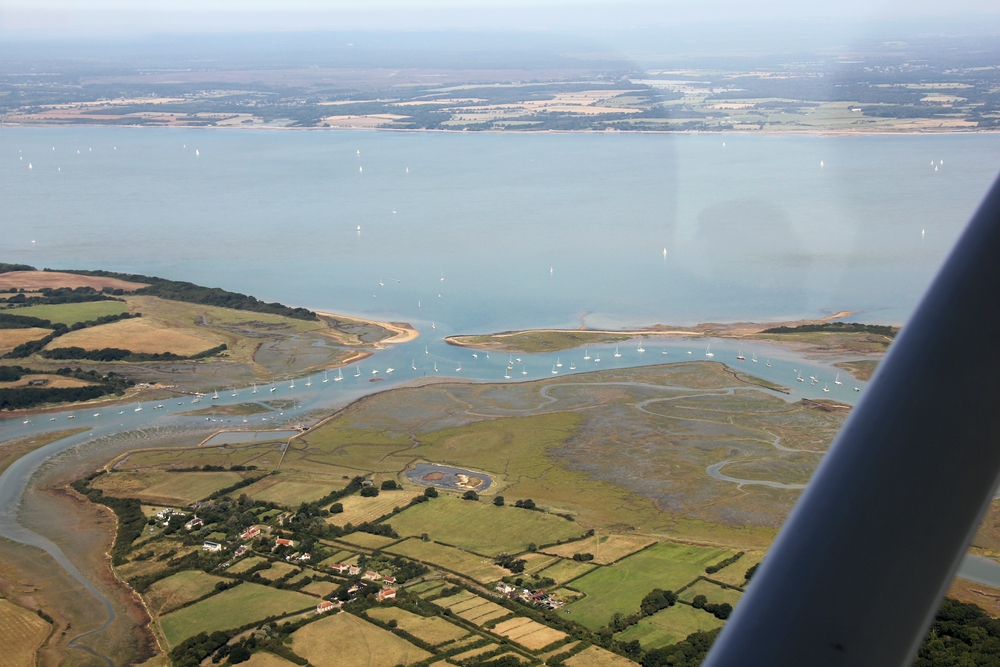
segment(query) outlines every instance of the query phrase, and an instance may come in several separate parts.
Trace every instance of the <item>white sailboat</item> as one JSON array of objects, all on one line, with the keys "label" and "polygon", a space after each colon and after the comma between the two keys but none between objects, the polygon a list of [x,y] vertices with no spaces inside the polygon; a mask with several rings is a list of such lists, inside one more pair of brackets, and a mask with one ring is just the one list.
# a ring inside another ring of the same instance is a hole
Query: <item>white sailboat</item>
[{"label": "white sailboat", "polygon": [[411,362],[411,369],[415,371],[417,370],[415,364],[415,360],[414,358]]},{"label": "white sailboat", "polygon": [[598,352],[594,359],[595,363],[600,363],[601,360]]},{"label": "white sailboat", "polygon": [[435,360],[433,368],[434,372],[438,372],[438,369],[436,365],[436,361]]},{"label": "white sailboat", "polygon": [[561,368],[562,366],[562,364],[559,358],[560,357],[557,357],[557,361],[555,365],[557,368]]},{"label": "white sailboat", "polygon": [[804,382],[804,380],[801,375],[801,373],[799,373],[796,378],[798,382]]},{"label": "white sailboat", "polygon": [[619,349],[616,345],[616,351],[615,349],[614,357],[617,358],[621,357],[621,352],[620,354]]},{"label": "white sailboat", "polygon": [[641,353],[645,353],[645,349],[642,345],[642,340],[640,336],[637,352]]},{"label": "white sailboat", "polygon": [[212,398],[212,400],[216,400],[220,397],[219,396],[217,392],[218,391],[214,391]]},{"label": "white sailboat", "polygon": [[462,368],[461,363],[460,361],[459,364],[457,368],[456,367],[456,372],[461,372]]},{"label": "white sailboat", "polygon": [[272,387],[270,388],[270,392],[272,392],[272,393],[276,391],[276,387],[274,381],[272,381]]},{"label": "white sailboat", "polygon": [[521,370],[522,375],[527,375],[526,367],[522,366],[522,372]]},{"label": "white sailboat", "polygon": [[509,380],[511,378],[509,370],[506,370],[505,373],[504,378]]},{"label": "white sailboat", "polygon": [[742,361],[745,360],[744,354],[743,356],[741,350],[741,348],[738,352],[737,359],[738,360]]},{"label": "white sailboat", "polygon": [[234,387],[232,392],[231,395],[232,397],[236,397],[238,394],[235,387]]},{"label": "white sailboat", "polygon": [[294,389],[295,385],[294,383],[294,379],[292,379],[289,386],[289,389]]},{"label": "white sailboat", "polygon": [[553,374],[558,374],[558,370],[556,368],[554,364],[550,372]]},{"label": "white sailboat", "polygon": [[756,363],[759,361],[756,359],[755,352],[752,356],[752,360],[751,358],[752,363]]},{"label": "white sailboat", "polygon": [[436,322],[432,321],[432,329],[436,329],[435,323]]},{"label": "white sailboat", "polygon": [[575,363],[571,362],[571,364],[569,368],[571,370],[576,370],[576,368]]},{"label": "white sailboat", "polygon": [[443,272],[442,270],[440,277],[440,282],[443,282],[444,280]]},{"label": "white sailboat", "polygon": [[355,377],[359,377],[361,376],[361,372],[360,367],[357,367]]},{"label": "white sailboat", "polygon": [[425,344],[425,354],[429,354],[428,348]]},{"label": "white sailboat", "polygon": [[586,350],[585,348],[585,353],[584,360],[590,360],[591,358],[589,354],[589,350]]},{"label": "white sailboat", "polygon": [[338,369],[338,377],[334,379],[335,383],[343,380],[342,369]]},{"label": "white sailboat", "polygon": [[766,366],[769,367],[771,367],[771,362],[770,364],[769,358],[766,362]]},{"label": "white sailboat", "polygon": [[311,379],[311,375],[309,378],[307,378],[306,386],[309,387],[312,385]]},{"label": "white sailboat", "polygon": [[826,385],[823,390],[825,393],[829,393],[830,390],[828,386],[828,383],[826,383]]},{"label": "white sailboat", "polygon": [[665,348],[661,350],[661,354],[663,355],[667,355],[668,353],[668,352]]},{"label": "white sailboat", "polygon": [[257,393],[257,389],[255,383],[253,383],[253,388],[252,393],[255,394]]},{"label": "white sailboat", "polygon": [[394,368],[390,368],[392,367],[386,369],[386,373],[388,374],[392,374],[394,372]]},{"label": "white sailboat", "polygon": [[329,380],[326,369],[324,372],[324,378],[322,382],[326,384]]},{"label": "white sailboat", "polygon": [[714,357],[714,352],[713,354],[710,350],[710,343],[709,343],[706,348],[705,356],[709,358]]},{"label": "white sailboat", "polygon": [[373,369],[372,374],[373,376],[378,374],[379,371],[377,369]]},{"label": "white sailboat", "polygon": [[472,352],[472,357],[477,359],[478,358],[478,354],[474,352],[473,354]]},{"label": "white sailboat", "polygon": [[840,381],[839,380],[839,373],[838,373],[835,379],[835,385],[839,385],[837,386],[844,384]]},{"label": "white sailboat", "polygon": [[137,412],[142,411],[142,407],[140,403],[137,403],[137,407],[135,408],[134,412]]}]

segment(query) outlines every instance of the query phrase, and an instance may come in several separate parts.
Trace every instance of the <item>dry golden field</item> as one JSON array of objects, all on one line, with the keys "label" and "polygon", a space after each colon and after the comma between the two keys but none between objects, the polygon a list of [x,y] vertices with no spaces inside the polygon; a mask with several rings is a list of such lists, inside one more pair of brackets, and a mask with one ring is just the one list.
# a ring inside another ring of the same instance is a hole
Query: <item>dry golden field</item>
[{"label": "dry golden field", "polygon": [[4,329],[0,330],[0,354],[4,354],[12,350],[23,343],[40,339],[51,333],[51,330],[40,328],[24,328],[22,329]]},{"label": "dry golden field", "polygon": [[50,625],[33,613],[6,600],[0,599],[0,644],[3,648],[2,663],[8,667],[35,667],[35,652],[49,633]]},{"label": "dry golden field", "polygon": [[428,658],[431,654],[419,648],[390,632],[348,613],[339,613],[305,626],[292,634],[292,650],[317,667],[394,667],[398,665],[408,665]]},{"label": "dry golden field", "polygon": [[60,337],[50,343],[48,348],[80,347],[86,349],[117,348],[130,350],[134,352],[151,354],[169,352],[182,356],[190,356],[215,347],[226,341],[222,338],[210,332],[191,328],[180,330],[173,328],[166,322],[153,318],[144,317],[140,318],[124,320],[71,332]]},{"label": "dry golden field", "polygon": [[404,508],[408,505],[411,499],[420,494],[413,491],[397,490],[393,491],[381,491],[377,497],[368,498],[353,494],[338,501],[343,505],[344,512],[332,515],[326,519],[327,523],[343,526],[350,522],[355,525],[367,521],[374,521],[382,516],[391,513],[395,507]]},{"label": "dry golden field", "polygon": [[533,651],[539,650],[557,641],[563,640],[568,636],[564,633],[548,627],[530,619],[522,617],[517,617],[498,624],[493,628],[493,632]]},{"label": "dry golden field", "polygon": [[13,288],[29,290],[38,290],[42,288],[76,287],[91,287],[99,291],[105,287],[132,291],[147,286],[146,284],[130,282],[108,277],[88,276],[52,271],[15,271],[0,274],[0,289],[8,289]]},{"label": "dry golden field", "polygon": [[57,375],[39,374],[23,375],[21,379],[13,382],[0,382],[0,388],[19,387],[29,385],[32,381],[41,380],[45,380],[44,388],[60,388],[88,386],[94,384],[85,380]]},{"label": "dry golden field", "polygon": [[632,667],[637,664],[624,657],[610,652],[597,646],[591,646],[578,654],[570,658],[563,663],[569,667]]},{"label": "dry golden field", "polygon": [[545,548],[543,552],[568,558],[577,553],[592,553],[595,557],[592,563],[601,564],[609,564],[648,546],[657,541],[652,538],[640,535],[613,534],[609,535],[596,535],[590,538],[561,545]]}]

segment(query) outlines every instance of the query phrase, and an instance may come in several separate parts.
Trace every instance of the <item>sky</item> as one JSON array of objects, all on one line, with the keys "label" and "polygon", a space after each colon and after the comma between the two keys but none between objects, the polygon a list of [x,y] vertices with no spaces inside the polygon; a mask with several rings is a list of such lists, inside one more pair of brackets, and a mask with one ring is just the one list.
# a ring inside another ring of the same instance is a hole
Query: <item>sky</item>
[{"label": "sky", "polygon": [[1000,32],[1000,2],[993,0],[840,0],[836,2],[804,2],[792,0],[602,0],[0,0],[0,31],[6,34],[47,32],[90,35],[156,32],[231,32],[327,30],[417,30],[464,29],[583,30],[663,27],[710,23],[780,24],[827,22],[867,24],[900,21],[924,21],[938,17],[947,18],[955,27]]}]

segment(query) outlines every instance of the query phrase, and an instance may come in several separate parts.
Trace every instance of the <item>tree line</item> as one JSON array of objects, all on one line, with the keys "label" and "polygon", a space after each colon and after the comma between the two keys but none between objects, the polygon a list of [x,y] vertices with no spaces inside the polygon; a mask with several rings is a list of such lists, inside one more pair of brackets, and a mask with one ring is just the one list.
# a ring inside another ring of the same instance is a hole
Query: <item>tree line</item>
[{"label": "tree line", "polygon": [[[55,339],[69,332],[126,319],[141,317],[141,313],[125,313],[102,316],[92,320],[77,322],[69,326],[62,323],[50,323],[49,326],[53,329],[52,333],[40,339],[23,343],[17,346],[12,350],[0,358],[7,359],[25,358],[39,352]],[[10,315],[9,317],[19,318],[23,316]]]},{"label": "tree line", "polygon": [[[87,371],[78,369],[60,368],[56,374],[95,383],[88,386],[58,388],[31,386],[0,388],[0,410],[10,410],[25,409],[48,403],[82,402],[96,399],[109,394],[121,395],[133,382],[113,372],[102,375],[93,370]],[[28,374],[41,374],[50,372],[33,370],[16,366],[0,366],[0,381],[15,381]]]},{"label": "tree line", "polygon": [[765,329],[760,333],[778,334],[824,332],[863,333],[869,333],[894,338],[900,329],[891,326],[844,322],[829,322],[818,324],[807,324],[794,327],[781,326]]},{"label": "tree line", "polygon": [[228,349],[227,344],[222,344],[194,355],[184,356],[169,352],[157,353],[138,353],[127,349],[115,348],[103,348],[95,350],[88,350],[75,346],[38,351],[40,357],[55,360],[85,360],[101,362],[110,362],[117,361],[132,362],[177,361],[196,360],[216,355]]}]

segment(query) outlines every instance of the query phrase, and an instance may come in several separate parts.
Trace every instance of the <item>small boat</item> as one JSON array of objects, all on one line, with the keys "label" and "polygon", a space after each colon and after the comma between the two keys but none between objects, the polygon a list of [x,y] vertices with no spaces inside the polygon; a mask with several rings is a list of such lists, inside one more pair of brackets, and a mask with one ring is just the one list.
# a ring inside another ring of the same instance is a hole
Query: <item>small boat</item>
[{"label": "small boat", "polygon": [[272,392],[272,393],[276,391],[276,387],[274,381],[272,381],[272,387],[270,388],[270,392]]},{"label": "small boat", "polygon": [[488,353],[486,353],[486,359],[489,359],[490,358]]},{"label": "small boat", "polygon": [[359,367],[355,370],[357,370],[355,377],[360,377],[361,375],[360,367]]},{"label": "small boat", "polygon": [[255,383],[253,383],[253,388],[252,393],[255,394],[257,393],[257,389]]},{"label": "small boat", "polygon": [[441,272],[440,278],[440,282],[443,282],[444,280],[443,272]]},{"label": "small boat", "polygon": [[377,369],[373,369],[375,370],[372,370],[372,375],[377,375],[379,371]]},{"label": "small boat", "polygon": [[311,379],[311,375],[309,378],[307,378],[306,386],[309,387],[312,385]]},{"label": "small boat", "polygon": [[134,410],[134,412],[138,412],[142,410],[142,405],[137,403],[137,407]]},{"label": "small boat", "polygon": [[324,371],[324,378],[322,382],[326,384],[329,380],[327,375],[327,371]]},{"label": "small boat", "polygon": [[854,387],[854,391],[856,392],[860,392],[860,387]]},{"label": "small boat", "polygon": [[343,380],[342,368],[338,370],[338,377],[334,379],[335,383]]},{"label": "small boat", "polygon": [[619,349],[616,345],[616,349],[614,355],[615,358],[621,357],[621,352],[620,354]]},{"label": "small boat", "polygon": [[433,368],[434,372],[438,372],[438,369],[436,365],[436,361],[435,360]]},{"label": "small boat", "polygon": [[640,337],[639,342],[637,349],[637,352],[641,353],[645,353],[645,349],[642,345],[642,340]]},{"label": "small boat", "polygon": [[436,326],[434,321],[432,321],[432,329],[436,329]]},{"label": "small boat", "polygon": [[56,418],[54,417],[49,419],[51,420],[49,421],[56,421]]},{"label": "small boat", "polygon": [[231,395],[232,397],[236,397],[238,394],[235,387],[234,387],[232,392]]},{"label": "small boat", "polygon": [[829,391],[828,383],[827,383],[823,390],[825,393],[829,393],[830,389]]},{"label": "small boat", "polygon": [[191,401],[192,404],[197,403],[199,403],[201,400],[201,398],[196,398]]},{"label": "small boat", "polygon": [[289,389],[294,389],[295,385],[294,383],[294,379],[292,379],[289,386]]},{"label": "small boat", "polygon": [[[100,413],[94,413],[93,417],[99,417],[100,415]],[[160,407],[162,407],[161,405]]]},{"label": "small boat", "polygon": [[459,364],[457,368],[456,367],[456,372],[461,372],[462,368],[460,361]]},{"label": "small boat", "polygon": [[737,360],[744,361],[745,359],[744,354],[743,356],[741,350],[738,350]]},{"label": "small boat", "polygon": [[414,358],[411,362],[411,369],[415,371],[417,370],[415,364],[415,360]]},{"label": "small boat", "polygon": [[24,424],[29,424],[30,422],[31,421],[27,419],[22,422]]},{"label": "small boat", "polygon": [[520,358],[515,358],[515,362],[517,363],[521,363],[522,359]]},{"label": "small boat", "polygon": [[425,354],[429,354],[428,348],[425,344]]},{"label": "small boat", "polygon": [[771,362],[770,364],[769,358],[766,362],[766,366],[769,367],[771,367]]},{"label": "small boat", "polygon": [[394,368],[390,368],[392,367],[386,369],[386,374],[391,374],[394,372]]},{"label": "small boat", "polygon": [[558,374],[558,370],[556,368],[554,364],[550,372],[553,374]]},{"label": "small boat", "polygon": [[710,350],[710,343],[706,348],[705,356],[709,358],[714,357],[714,352],[713,354]]},{"label": "small boat", "polygon": [[589,350],[585,350],[585,353],[584,360],[590,360],[591,358],[589,354]]},{"label": "small boat", "polygon": [[422,301],[418,300],[418,309],[422,308],[421,307],[421,302]]},{"label": "small boat", "polygon": [[478,358],[478,354],[477,353],[473,353],[472,356],[474,358]]},{"label": "small boat", "polygon": [[361,232],[361,228],[359,224],[357,227],[357,232],[359,233]]},{"label": "small boat", "polygon": [[837,386],[844,384],[840,381],[839,380],[839,373],[838,373],[835,379],[835,385],[839,385]]},{"label": "small boat", "polygon": [[754,363],[757,363],[758,361],[756,358],[755,353],[754,353],[751,360],[753,364]]},{"label": "small boat", "polygon": [[661,352],[662,355],[667,355],[668,353],[669,352],[665,349],[662,349]]},{"label": "small boat", "polygon": [[219,396],[217,392],[218,391],[214,391],[212,398],[212,400],[216,400],[220,397]]},{"label": "small boat", "polygon": [[527,373],[526,369],[523,365],[522,367],[522,372],[521,370],[522,375],[526,375]]},{"label": "small boat", "polygon": [[382,279],[380,276],[379,281],[379,286],[384,286],[384,284]]},{"label": "small boat", "polygon": [[504,378],[509,380],[511,377],[509,373],[509,371],[508,369],[505,373]]},{"label": "small boat", "polygon": [[690,351],[687,351],[688,356],[689,355],[692,355],[692,351],[688,350]]},{"label": "small boat", "polygon": [[798,382],[804,382],[804,380],[801,375],[800,372],[796,378]]},{"label": "small boat", "polygon": [[[75,415],[70,415],[66,418],[69,419],[74,419],[75,417]],[[122,414],[122,412],[121,412],[118,414]]]},{"label": "small boat", "polygon": [[601,359],[600,360],[599,352],[594,359],[595,363],[600,363]]},{"label": "small boat", "polygon": [[557,368],[562,367],[562,364],[559,358],[557,356],[557,361],[555,365]]},{"label": "small boat", "polygon": [[571,364],[569,368],[571,370],[576,370],[576,368],[575,363],[571,362]]}]

